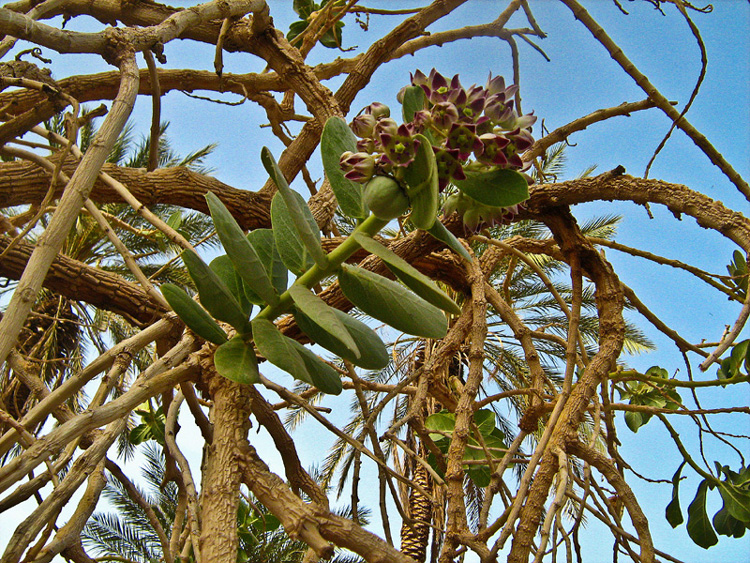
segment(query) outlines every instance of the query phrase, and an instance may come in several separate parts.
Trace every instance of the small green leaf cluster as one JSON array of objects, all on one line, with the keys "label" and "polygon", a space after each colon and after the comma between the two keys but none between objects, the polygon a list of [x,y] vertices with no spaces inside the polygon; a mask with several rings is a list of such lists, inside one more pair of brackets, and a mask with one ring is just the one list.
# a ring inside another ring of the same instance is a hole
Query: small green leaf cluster
[{"label": "small green leaf cluster", "polygon": [[[278,190],[271,203],[272,229],[257,229],[245,235],[226,207],[214,193],[207,193],[206,198],[217,232],[226,252],[207,264],[193,251],[184,251],[182,257],[198,291],[200,304],[175,284],[164,284],[161,291],[170,305],[190,329],[204,339],[218,345],[213,359],[217,371],[226,378],[249,385],[259,381],[257,351],[271,363],[325,393],[339,394],[343,387],[336,370],[303,345],[281,333],[273,321],[281,315],[291,313],[299,327],[313,342],[360,367],[367,369],[382,369],[389,362],[389,355],[380,337],[364,323],[332,307],[310,290],[326,277],[338,276],[342,292],[352,303],[371,316],[401,331],[427,338],[442,338],[447,332],[448,322],[445,314],[460,314],[460,308],[431,280],[372,238],[388,222],[370,214],[339,247],[328,255],[322,247],[320,230],[303,198],[290,188],[269,150],[264,148],[260,158]],[[394,281],[359,267],[344,264],[345,260],[361,247],[378,256],[399,281]],[[362,191],[339,184],[337,195],[353,209],[365,210]],[[332,139],[338,122],[334,119],[326,125],[328,145],[341,146],[339,139]],[[230,324],[235,333],[231,338],[219,322]],[[289,271],[298,278],[288,289]],[[253,316],[253,305],[261,306],[259,312]]]},{"label": "small green leaf cluster", "polygon": [[726,267],[731,278],[723,280],[724,284],[735,291],[740,298],[744,301],[748,290],[748,280],[750,273],[745,257],[739,250],[735,250],[733,254],[733,260]]},{"label": "small green leaf cluster", "polygon": [[[490,484],[491,472],[488,456],[495,460],[502,458],[508,452],[504,434],[495,424],[495,413],[488,409],[482,409],[474,412],[472,433],[468,438],[463,460],[470,463],[464,465],[467,474],[477,487],[485,487]],[[425,428],[432,433],[428,434],[443,455],[447,454],[455,427],[455,414],[444,410],[428,417],[425,421]],[[440,464],[433,454],[429,454],[428,461],[439,474],[444,473],[444,462]]]},{"label": "small green leaf cluster", "polygon": [[[344,3],[340,0],[323,0],[318,3],[311,0],[293,0],[293,9],[300,19],[290,24],[289,32],[287,34],[287,39],[293,43],[296,38],[306,30],[316,13],[329,4],[339,5]],[[319,42],[324,46],[328,48],[341,48],[342,42],[342,31],[345,25],[342,21],[339,20],[319,38]]]},{"label": "small green leaf cluster", "polygon": [[165,433],[165,416],[161,405],[155,410],[150,400],[134,411],[141,418],[141,423],[132,429],[128,436],[128,441],[133,445],[138,445],[149,440],[154,440],[160,444],[164,445]]},{"label": "small green leaf cluster", "polygon": [[[741,466],[738,472],[733,471],[728,467],[716,462],[716,472],[718,476],[704,479],[699,485],[694,498],[688,507],[687,533],[694,542],[706,550],[718,542],[717,534],[740,539],[750,527],[750,467]],[[673,489],[672,500],[666,508],[666,518],[674,529],[684,521],[679,499],[679,485],[681,472],[685,464],[684,461],[673,476]],[[706,506],[707,493],[709,489],[718,489],[723,502],[722,508],[710,520],[707,513]]]},{"label": "small green leaf cluster", "polygon": [[[649,381],[629,381],[625,383],[624,388],[617,387],[622,400],[627,400],[630,405],[639,405],[676,410],[681,403],[681,398],[678,392],[665,382],[670,378],[666,370],[657,366],[653,366],[646,371],[645,376],[650,377]],[[628,411],[625,414],[625,421],[630,430],[636,432],[652,418],[651,413]],[[665,383],[659,383],[662,379]]]},{"label": "small green leaf cluster", "polygon": [[750,340],[745,340],[734,345],[728,358],[723,359],[717,372],[717,377],[721,380],[731,379],[737,377],[746,376],[750,371],[750,357],[748,354],[748,349],[750,346]]}]

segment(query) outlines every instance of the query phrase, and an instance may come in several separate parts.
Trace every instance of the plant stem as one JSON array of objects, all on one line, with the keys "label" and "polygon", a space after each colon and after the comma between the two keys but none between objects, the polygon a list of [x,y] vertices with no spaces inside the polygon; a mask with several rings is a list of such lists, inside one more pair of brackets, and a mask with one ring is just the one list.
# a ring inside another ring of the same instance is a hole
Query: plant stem
[{"label": "plant stem", "polygon": [[[303,285],[310,289],[326,277],[334,273],[339,267],[344,262],[355,252],[361,248],[352,235],[359,232],[372,237],[388,224],[388,221],[379,219],[372,214],[355,228],[354,232],[340,245],[328,255],[328,264],[326,268],[320,268],[316,263],[296,280],[293,285]],[[288,290],[280,296],[279,301],[275,306],[266,306],[255,318],[265,319],[272,322],[282,314],[288,311],[293,302]]]}]

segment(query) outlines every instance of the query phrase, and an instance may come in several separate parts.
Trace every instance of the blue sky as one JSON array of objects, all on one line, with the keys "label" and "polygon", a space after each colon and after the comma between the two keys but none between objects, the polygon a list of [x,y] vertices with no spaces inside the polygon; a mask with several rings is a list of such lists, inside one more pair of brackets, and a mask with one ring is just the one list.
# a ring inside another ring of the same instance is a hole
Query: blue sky
[{"label": "blue sky", "polygon": [[[534,111],[550,130],[595,110],[646,97],[563,5],[551,0],[531,2],[537,21],[550,36],[539,43],[552,60],[548,62],[521,41],[521,87],[524,111]],[[692,14],[706,41],[709,61],[708,74],[688,119],[705,134],[745,178],[750,178],[750,4],[742,0],[718,0],[711,15]],[[217,178],[237,187],[257,190],[266,178],[259,162],[260,147],[267,143],[277,155],[282,148],[266,129],[258,130],[258,123],[265,122],[265,114],[250,102],[238,107],[207,105],[175,92],[164,97],[164,119],[171,121],[169,134],[175,148],[183,154],[218,139],[220,145],[210,160]],[[623,15],[611,1],[596,0],[584,4],[633,61],[669,99],[678,101],[680,109],[690,94],[700,68],[699,51],[687,27],[674,8],[665,4],[666,18],[645,2],[621,2],[631,15]],[[633,288],[650,308],[690,341],[716,340],[738,312],[738,307],[714,296],[689,277],[664,266],[652,266],[608,250],[607,255],[624,282]],[[600,203],[575,207],[574,212],[579,219],[605,214],[624,215],[617,241],[691,263],[714,273],[724,273],[734,245],[718,235],[701,230],[692,219],[676,220],[667,210],[654,206],[651,220],[642,207],[624,203]],[[477,39],[434,48],[383,66],[352,106],[353,112],[376,99],[396,108],[395,95],[413,70],[436,68],[445,75],[460,74],[463,84],[484,83],[489,72],[512,77],[509,47],[495,39]],[[656,109],[598,124],[572,137],[567,167],[571,177],[593,163],[603,172],[622,164],[630,174],[639,176],[671,123]],[[747,210],[747,202],[682,132],[676,132],[656,161],[649,176],[686,185],[722,201],[734,209]],[[734,540],[724,538],[708,552],[692,545],[683,526],[673,531],[662,516],[671,494],[669,485],[652,486],[633,479],[636,492],[644,501],[656,545],[686,562],[743,562],[750,556],[750,539]],[[665,432],[653,421],[634,435],[621,425],[622,452],[640,471],[653,478],[670,479],[680,461]],[[178,40],[165,46],[169,67],[213,68],[213,49]],[[471,0],[446,22],[439,22],[431,31],[492,21],[504,4],[491,0]],[[641,371],[653,365],[684,372],[682,359],[674,346],[650,329],[648,333],[660,348],[652,355],[625,359]],[[370,31],[363,34],[351,20],[344,30],[344,45],[365,47],[398,20],[372,17]],[[611,561],[611,542],[594,526],[583,540],[588,562]],[[319,428],[312,422],[299,433],[305,465],[323,459]],[[224,72],[241,73],[263,70],[261,62],[250,55],[226,54]],[[287,2],[269,1],[277,27],[284,30],[293,18]],[[750,401],[747,388],[715,392],[706,406],[723,404],[726,393],[733,393],[733,404]],[[82,57],[72,57],[77,61],[65,71],[57,70],[59,77],[80,72],[83,60],[91,72],[105,64]],[[142,99],[133,118],[147,131],[150,115],[150,99]],[[731,419],[722,427],[750,435],[747,417]],[[691,477],[683,485],[683,511],[691,499],[698,481]],[[335,53],[318,47],[309,58],[313,62],[329,60]],[[719,449],[707,453],[733,465],[738,461]],[[273,448],[260,436],[251,435],[265,456]],[[681,425],[687,439],[695,444],[693,427]],[[370,6],[392,7],[395,2],[367,1]],[[331,403],[343,416],[348,410],[346,403]],[[631,319],[648,330],[647,322],[633,315]],[[320,177],[320,166],[312,162],[313,177]],[[399,2],[399,7],[420,5],[426,2]],[[333,80],[329,86],[334,90],[341,80]],[[79,18],[71,27],[86,25]],[[526,25],[514,17],[510,24]]]}]

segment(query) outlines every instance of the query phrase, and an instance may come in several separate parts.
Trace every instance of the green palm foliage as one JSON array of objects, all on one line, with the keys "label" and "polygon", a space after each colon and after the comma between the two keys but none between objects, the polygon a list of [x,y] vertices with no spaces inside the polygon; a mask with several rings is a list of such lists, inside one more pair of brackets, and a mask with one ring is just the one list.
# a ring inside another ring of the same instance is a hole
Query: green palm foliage
[{"label": "green palm foliage", "polygon": [[[116,343],[134,334],[138,329],[120,316],[44,290],[40,296],[21,335],[19,350],[49,388],[54,388],[64,381],[68,373],[78,370],[84,365],[87,351],[93,347],[101,353]],[[127,204],[101,204],[100,210],[116,234],[131,251],[144,274],[159,283],[167,281],[191,288],[192,283],[184,268],[177,258],[181,249],[177,247]],[[78,218],[60,252],[73,259],[115,273],[130,281],[135,280],[116,248],[102,232],[95,220],[83,212]],[[213,224],[208,216],[195,212],[186,213],[175,205],[154,205],[150,210],[163,218],[187,239],[195,243],[202,241],[209,245],[216,245],[218,240],[213,235]],[[132,127],[127,127],[120,136],[109,158],[109,162],[122,166],[144,168],[148,159],[150,143],[149,136],[134,141]],[[163,123],[159,140],[159,166],[185,166],[203,173],[209,172],[205,161],[216,145],[208,145],[182,158],[173,150],[166,135],[168,123]],[[15,417],[20,418],[32,404],[29,389],[17,377],[0,377],[0,403]],[[146,348],[135,357],[131,365],[131,376],[151,363],[155,351]],[[79,130],[80,149],[85,150],[93,139],[96,129],[95,120],[89,120]],[[64,129],[63,118],[59,116],[45,124],[49,130],[61,134]],[[75,412],[83,408],[84,396],[77,395],[68,404]],[[27,242],[36,243],[36,233],[33,228],[26,237]],[[1,292],[14,290],[15,282],[10,282]],[[120,451],[131,452],[128,444],[123,440]],[[48,218],[43,215],[39,221],[43,226]]]},{"label": "green palm foliage", "polygon": [[[157,533],[144,510],[131,496],[120,482],[110,476],[102,494],[114,511],[96,512],[87,523],[82,532],[81,537],[84,547],[96,553],[98,560],[126,560],[135,563],[155,563],[163,560],[162,547]],[[304,542],[290,539],[277,518],[251,496],[245,496],[240,502],[237,518],[239,541],[238,562],[261,563],[301,563],[308,549]],[[174,529],[178,504],[178,488],[174,481],[167,480],[163,448],[153,441],[147,441],[141,451],[143,458],[141,464],[144,487],[137,487],[140,496],[152,510],[165,534],[181,534],[184,529]],[[362,559],[351,554],[337,553],[332,563],[360,563]],[[367,523],[368,511],[362,508],[359,512],[359,522]],[[351,517],[351,511],[347,508],[335,512],[344,517]],[[194,561],[191,553],[182,563],[188,563]]]}]

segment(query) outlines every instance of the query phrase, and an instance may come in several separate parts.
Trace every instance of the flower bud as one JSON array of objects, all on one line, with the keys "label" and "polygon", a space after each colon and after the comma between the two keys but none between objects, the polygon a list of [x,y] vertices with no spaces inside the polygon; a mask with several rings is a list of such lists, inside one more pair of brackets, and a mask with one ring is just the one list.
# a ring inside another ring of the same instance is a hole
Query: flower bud
[{"label": "flower bud", "polygon": [[409,201],[404,191],[394,179],[386,176],[374,176],[367,184],[364,191],[364,201],[373,214],[379,219],[387,221],[400,217],[409,208]]},{"label": "flower bud", "polygon": [[375,168],[375,157],[369,154],[362,152],[354,153],[348,151],[342,154],[340,161],[340,166],[345,173],[344,176],[350,180],[360,183],[365,183],[373,176]]},{"label": "flower bud", "polygon": [[376,122],[376,118],[369,114],[362,114],[355,117],[350,126],[351,129],[358,138],[371,138],[373,135]]},{"label": "flower bud", "polygon": [[371,115],[377,120],[390,117],[390,110],[388,106],[382,103],[378,102],[374,102],[363,110],[363,113],[367,115]]}]

